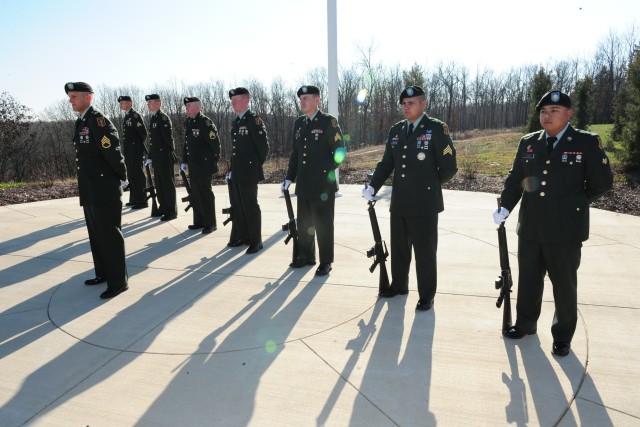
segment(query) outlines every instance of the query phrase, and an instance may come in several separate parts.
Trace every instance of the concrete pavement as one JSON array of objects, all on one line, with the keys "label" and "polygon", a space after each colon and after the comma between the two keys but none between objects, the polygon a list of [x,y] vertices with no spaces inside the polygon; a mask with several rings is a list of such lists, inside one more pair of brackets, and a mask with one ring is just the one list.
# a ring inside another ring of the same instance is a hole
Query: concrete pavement
[{"label": "concrete pavement", "polygon": [[[579,323],[570,355],[562,359],[551,356],[552,293],[548,282],[537,335],[514,341],[501,339],[501,311],[495,307],[497,292],[492,285],[499,271],[496,229],[491,218],[496,195],[445,190],[445,209],[439,220],[439,283],[433,311],[415,312],[417,293],[413,268],[409,295],[377,300],[378,274],[367,271],[372,262],[364,254],[373,243],[366,207],[358,186],[343,185],[336,203],[336,261],[329,277],[314,277],[315,267],[290,270],[291,245],[285,245],[281,225],[288,221],[278,185],[260,185],[264,249],[255,255],[244,255],[244,248],[226,248],[231,226],[222,227],[223,215],[218,216],[218,231],[206,236],[186,229],[193,216],[181,210],[178,219],[167,223],[149,217],[149,210],[122,211],[131,289],[110,301],[98,299],[105,286],[84,286],[83,280],[94,276],[82,210],[75,198],[0,207],[0,426],[177,426],[310,426],[503,426],[640,426],[640,262],[640,218],[592,209],[590,241],[585,242],[579,274]],[[389,240],[388,205],[391,188],[384,188],[376,208],[384,240]],[[507,221],[512,271],[517,278],[515,220]],[[229,204],[225,186],[214,187],[218,211]]]}]

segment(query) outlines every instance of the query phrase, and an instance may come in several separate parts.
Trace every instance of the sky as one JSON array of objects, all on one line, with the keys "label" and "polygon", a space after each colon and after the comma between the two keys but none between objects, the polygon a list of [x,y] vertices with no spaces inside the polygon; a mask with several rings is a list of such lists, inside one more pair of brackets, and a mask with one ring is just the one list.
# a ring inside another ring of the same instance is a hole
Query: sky
[{"label": "sky", "polygon": [[[297,87],[302,84],[308,71],[327,66],[327,8],[325,0],[177,0],[0,0],[0,92],[7,92],[36,113],[65,99],[64,84],[70,81],[83,81],[95,86],[124,87],[133,85],[150,90],[173,81],[189,84],[221,80],[233,88],[253,78],[269,85],[276,78],[282,78],[287,86]],[[358,61],[360,50],[371,50],[373,62],[408,69],[414,62],[426,68],[451,61],[467,66],[472,71],[479,67],[499,72],[529,64],[549,64],[556,60],[590,56],[609,33],[625,33],[632,25],[640,29],[640,1],[636,0],[491,0],[483,2],[472,0],[401,0],[383,1],[361,0],[337,0],[338,63],[347,68]]]}]

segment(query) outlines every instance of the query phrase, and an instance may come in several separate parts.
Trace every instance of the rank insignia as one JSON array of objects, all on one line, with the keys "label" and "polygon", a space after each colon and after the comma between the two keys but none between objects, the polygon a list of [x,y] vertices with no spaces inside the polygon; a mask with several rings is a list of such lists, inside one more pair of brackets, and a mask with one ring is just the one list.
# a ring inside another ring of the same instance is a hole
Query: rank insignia
[{"label": "rank insignia", "polygon": [[141,127],[142,125],[141,121],[140,123],[139,121],[137,124],[137,127]]},{"label": "rank insignia", "polygon": [[336,142],[341,140],[342,138],[340,134],[338,133],[337,132],[334,139]]},{"label": "rank insignia", "polygon": [[453,155],[453,153],[452,149],[450,145],[446,145],[448,146],[443,150],[443,155]]},{"label": "rank insignia", "polygon": [[111,143],[109,138],[107,136],[103,136],[103,137],[101,140],[101,144],[103,148],[107,149],[111,147]]},{"label": "rank insignia", "polygon": [[602,162],[605,166],[608,162],[608,159],[606,157],[602,159]]},{"label": "rank insignia", "polygon": [[443,131],[444,135],[449,135],[449,129],[447,124],[443,124]]},{"label": "rank insignia", "polygon": [[106,125],[106,121],[104,117],[97,117],[96,120],[99,127],[105,127]]},{"label": "rank insignia", "polygon": [[338,127],[338,123],[336,119],[332,117],[331,122],[332,127],[336,128]]},{"label": "rank insignia", "polygon": [[216,135],[214,131],[210,131],[209,135],[210,139],[215,139],[216,137]]}]

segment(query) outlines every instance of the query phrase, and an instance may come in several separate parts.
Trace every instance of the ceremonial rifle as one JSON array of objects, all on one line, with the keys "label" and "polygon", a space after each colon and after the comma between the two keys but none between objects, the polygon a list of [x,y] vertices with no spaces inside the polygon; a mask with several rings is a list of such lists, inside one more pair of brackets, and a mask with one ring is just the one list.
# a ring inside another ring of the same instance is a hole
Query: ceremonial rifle
[{"label": "ceremonial rifle", "polygon": [[144,189],[146,196],[146,200],[147,202],[151,197],[152,201],[152,206],[151,215],[158,215],[159,213],[157,202],[157,196],[153,182],[149,165],[145,165],[145,171],[147,183],[148,186]]},{"label": "ceremonial rifle", "polygon": [[190,184],[184,171],[184,170],[180,169],[180,174],[188,194],[186,197],[181,198],[182,202],[187,202],[188,204],[186,208],[184,209],[186,213],[192,206],[191,203],[192,190]]},{"label": "ceremonial rifle", "polygon": [[386,244],[382,239],[380,230],[375,210],[375,206],[376,200],[370,200],[368,203],[368,210],[375,243],[373,247],[367,251],[367,257],[375,259],[372,265],[369,269],[372,274],[376,267],[380,264],[379,275],[379,293],[382,293],[389,288],[390,284],[386,265],[386,261],[389,255]]},{"label": "ceremonial rifle", "polygon": [[[504,220],[497,229],[498,233],[499,253],[501,273],[497,280],[495,282],[495,288],[500,289],[500,293],[496,303],[496,307],[499,308],[504,304],[503,312],[502,329],[503,335],[512,325],[512,319],[510,295],[513,284],[510,266],[505,225]],[[501,206],[501,199],[498,197],[498,210]]]},{"label": "ceremonial rifle", "polygon": [[292,262],[295,263],[298,257],[298,232],[295,218],[291,201],[290,194],[288,189],[283,191],[286,204],[287,211],[289,219],[288,223],[282,225],[282,231],[288,231],[288,234],[284,242],[287,244],[293,239],[293,247]]},{"label": "ceremonial rifle", "polygon": [[231,203],[231,195],[232,191],[231,186],[231,179],[227,179],[227,181],[229,197],[230,206],[227,208],[223,208],[222,210],[222,214],[224,214],[228,215],[228,216],[223,223],[225,227],[228,223],[233,221],[233,207]]}]

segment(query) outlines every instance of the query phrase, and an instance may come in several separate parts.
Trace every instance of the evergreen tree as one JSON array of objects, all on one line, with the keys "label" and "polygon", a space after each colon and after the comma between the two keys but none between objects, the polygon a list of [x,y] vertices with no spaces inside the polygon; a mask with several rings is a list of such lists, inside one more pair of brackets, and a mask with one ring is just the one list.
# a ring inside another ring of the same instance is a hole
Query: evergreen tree
[{"label": "evergreen tree", "polygon": [[416,63],[414,63],[409,71],[403,71],[402,74],[404,86],[405,87],[416,85],[422,87],[426,92],[424,72],[423,68]]},{"label": "evergreen tree", "polygon": [[542,129],[539,119],[539,115],[535,107],[537,103],[545,93],[551,90],[552,85],[551,76],[545,72],[544,68],[541,67],[535,75],[531,84],[530,95],[529,116],[527,124],[523,132],[527,133],[534,132]]},{"label": "evergreen tree", "polygon": [[586,130],[592,120],[595,103],[593,98],[594,86],[594,82],[592,78],[587,75],[576,83],[574,94],[572,98],[574,112],[572,121],[575,127],[577,128]]},{"label": "evergreen tree", "polygon": [[625,117],[623,118],[622,141],[625,152],[623,157],[627,170],[640,170],[640,50],[636,50],[635,56],[629,67],[627,83],[628,101],[625,110]]}]

